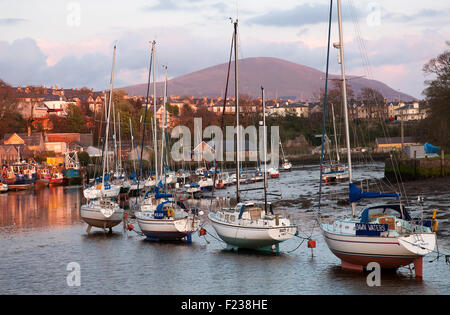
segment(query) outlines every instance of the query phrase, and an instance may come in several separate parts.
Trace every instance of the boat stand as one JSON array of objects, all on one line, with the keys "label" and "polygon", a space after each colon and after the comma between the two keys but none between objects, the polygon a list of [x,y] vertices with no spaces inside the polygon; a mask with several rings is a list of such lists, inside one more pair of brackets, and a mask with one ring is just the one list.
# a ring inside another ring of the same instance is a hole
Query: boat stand
[{"label": "boat stand", "polygon": [[190,233],[189,232],[186,236],[186,240],[188,244],[192,244],[192,234]]},{"label": "boat stand", "polygon": [[414,265],[415,277],[418,278],[422,278],[423,274],[423,257],[419,257],[419,258],[414,259],[413,263]]},{"label": "boat stand", "polygon": [[87,234],[89,234],[92,228],[92,226],[90,225],[88,225],[86,231]]},{"label": "boat stand", "polygon": [[233,245],[227,244],[226,250],[229,251],[235,251],[237,252],[239,248],[239,247]]},{"label": "boat stand", "polygon": [[363,268],[364,269],[362,265],[357,265],[349,263],[343,260],[341,260],[341,268],[345,270],[349,270],[363,272]]}]

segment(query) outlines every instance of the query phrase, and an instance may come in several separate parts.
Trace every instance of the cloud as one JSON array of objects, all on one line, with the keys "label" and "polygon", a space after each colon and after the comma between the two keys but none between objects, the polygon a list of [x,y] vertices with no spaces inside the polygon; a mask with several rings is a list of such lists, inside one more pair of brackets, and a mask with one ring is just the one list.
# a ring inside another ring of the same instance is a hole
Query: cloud
[{"label": "cloud", "polygon": [[19,18],[0,18],[0,25],[14,25],[27,21],[27,19]]},{"label": "cloud", "polygon": [[[329,16],[329,5],[325,4],[303,4],[294,7],[281,10],[275,10],[266,14],[260,15],[252,18],[248,20],[248,23],[260,25],[284,27],[296,27],[306,25],[311,25],[328,22]],[[335,7],[333,10],[334,20],[337,16]],[[343,20],[349,19],[348,15],[343,15]]]},{"label": "cloud", "polygon": [[[99,90],[107,88],[111,69],[113,40],[98,41],[96,37],[70,42],[64,48],[65,42],[54,42],[27,38],[10,42],[0,41],[0,78],[13,85],[23,85],[32,84],[49,86],[56,84],[67,88],[87,86]],[[228,61],[230,41],[230,36],[217,36],[216,34],[200,33],[181,27],[161,27],[157,28],[122,31],[117,40],[117,49],[115,86],[119,87],[146,82],[151,48],[149,34],[158,34],[156,66],[157,76],[160,80],[163,74],[162,65],[168,65],[169,77],[175,77]],[[441,32],[424,31],[415,35],[403,36],[393,35],[374,40],[365,40],[366,50],[372,68],[373,78],[382,81],[403,92],[419,97],[422,90],[424,78],[421,71],[423,64],[442,51],[449,33]],[[276,57],[308,66],[324,71],[326,37],[323,38],[323,44],[313,46],[305,39],[296,38],[290,41],[265,37],[248,36],[247,38],[242,37],[241,58],[254,57]],[[346,67],[349,75],[365,75],[357,40],[346,42]],[[336,50],[332,49],[330,73],[339,73],[339,67],[336,62]],[[307,27],[300,29],[300,33],[311,32]]]},{"label": "cloud", "polygon": [[170,0],[162,0],[164,1],[159,1],[157,4],[144,6],[143,9],[147,11],[166,11],[175,10],[179,9],[179,7],[174,1]]}]

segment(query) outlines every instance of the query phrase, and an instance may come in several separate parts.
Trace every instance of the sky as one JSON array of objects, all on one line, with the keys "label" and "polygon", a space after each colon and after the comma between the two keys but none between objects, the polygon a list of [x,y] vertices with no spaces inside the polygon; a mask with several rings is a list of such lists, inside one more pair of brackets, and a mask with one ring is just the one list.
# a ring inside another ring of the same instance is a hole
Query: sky
[{"label": "sky", "polygon": [[[12,85],[40,85],[73,88],[87,87],[100,90],[109,88],[113,48],[117,44],[115,87],[143,83],[147,81],[151,40],[157,40],[156,72],[159,79],[163,76],[163,65],[167,65],[170,79],[175,77],[228,61],[233,26],[229,17],[239,20],[239,57],[274,57],[313,67],[325,71],[329,7],[329,0],[157,0],[81,0],[75,1],[53,0],[0,0],[0,79]],[[450,2],[446,0],[423,1],[413,0],[380,1],[342,0],[345,66],[347,74],[364,76],[369,79],[380,80],[395,89],[418,98],[423,98],[424,81],[429,79],[421,70],[427,61],[443,52],[450,37]],[[338,74],[340,70],[336,49],[331,49],[330,72]],[[332,42],[338,42],[336,0],[333,7]]]}]

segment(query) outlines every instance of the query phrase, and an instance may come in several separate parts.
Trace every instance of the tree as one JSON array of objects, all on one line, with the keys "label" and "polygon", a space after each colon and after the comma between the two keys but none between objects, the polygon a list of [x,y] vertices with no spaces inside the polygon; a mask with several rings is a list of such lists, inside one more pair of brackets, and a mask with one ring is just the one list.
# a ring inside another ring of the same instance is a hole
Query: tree
[{"label": "tree", "polygon": [[[427,74],[436,76],[433,80],[428,80],[424,82],[429,86],[423,92],[430,107],[431,112],[427,120],[428,128],[424,128],[428,133],[432,141],[441,146],[450,149],[450,49],[447,49],[438,56],[432,59],[423,67],[423,71]],[[450,47],[450,41],[445,43]]]},{"label": "tree", "polygon": [[66,112],[67,112],[67,124],[71,132],[80,133],[81,133],[85,132],[86,128],[85,121],[84,122],[83,116],[80,110],[75,104],[71,103],[69,104],[68,104]]},{"label": "tree", "polygon": [[0,79],[0,133],[2,137],[4,133],[17,132],[22,132],[26,130],[27,123],[19,112],[18,109],[18,103],[17,98],[15,94],[15,89],[4,82]]},{"label": "tree", "polygon": [[91,161],[89,154],[86,151],[82,151],[78,153],[78,158],[81,165],[85,167],[89,165]]}]

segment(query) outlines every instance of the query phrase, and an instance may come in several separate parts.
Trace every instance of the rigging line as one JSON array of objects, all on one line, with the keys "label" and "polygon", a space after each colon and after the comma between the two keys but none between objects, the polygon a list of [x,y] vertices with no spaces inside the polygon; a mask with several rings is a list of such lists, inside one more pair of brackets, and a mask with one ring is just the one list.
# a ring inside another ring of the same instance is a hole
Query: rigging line
[{"label": "rigging line", "polygon": [[[354,8],[353,2],[351,0],[349,1],[350,7],[350,11],[352,15],[356,37],[358,45],[363,61],[363,68],[368,75],[369,79],[373,79],[373,74],[371,70],[371,67],[367,52],[367,48],[366,47],[365,42],[362,38],[358,20],[356,16],[356,11]],[[393,162],[394,173],[396,176],[397,184],[399,192],[401,192],[405,199],[408,206],[409,202],[404,184],[402,180],[397,161],[396,156],[394,156],[395,162],[395,166]],[[383,132],[386,138],[389,138],[388,135],[387,129],[383,120],[379,115],[380,120],[380,124],[382,128]],[[399,172],[400,181],[398,180],[396,172]],[[372,92],[372,96],[375,100],[374,94]]]},{"label": "rigging line", "polygon": [[323,120],[322,139],[321,149],[320,170],[319,189],[318,212],[319,217],[321,213],[321,205],[322,183],[323,162],[324,148],[324,144],[325,138],[324,138],[326,122],[327,95],[328,85],[329,63],[330,44],[331,40],[331,28],[332,14],[333,0],[330,0],[329,24],[328,31],[327,55],[326,66],[325,90],[324,91]]},{"label": "rigging line", "polygon": [[147,115],[149,104],[149,93],[151,77],[152,65],[153,60],[153,56],[154,42],[153,44],[152,51],[150,55],[150,61],[148,79],[147,89],[145,103],[145,108],[144,121],[142,135],[141,150],[140,154],[139,169],[140,174],[137,183],[137,189],[136,204],[137,202],[139,194],[140,196],[139,190],[139,186],[140,182],[142,179],[142,161],[144,148],[145,130]]},{"label": "rigging line", "polygon": [[[224,118],[226,110],[227,98],[230,74],[231,65],[233,52],[234,39],[234,35],[233,34],[231,42],[230,55],[228,66],[226,83],[224,99],[222,111],[221,124],[221,130],[223,130],[224,124]],[[213,185],[212,192],[212,197],[214,197],[215,186],[217,175],[217,163],[215,163],[215,168]],[[223,161],[222,161],[221,165],[222,167],[221,168],[223,169]],[[222,150],[219,151],[224,155],[223,154]],[[212,203],[212,202],[212,198],[211,201],[210,208]],[[222,149],[223,147],[223,142],[222,144]],[[223,156],[222,156],[222,160],[223,160]]]}]

